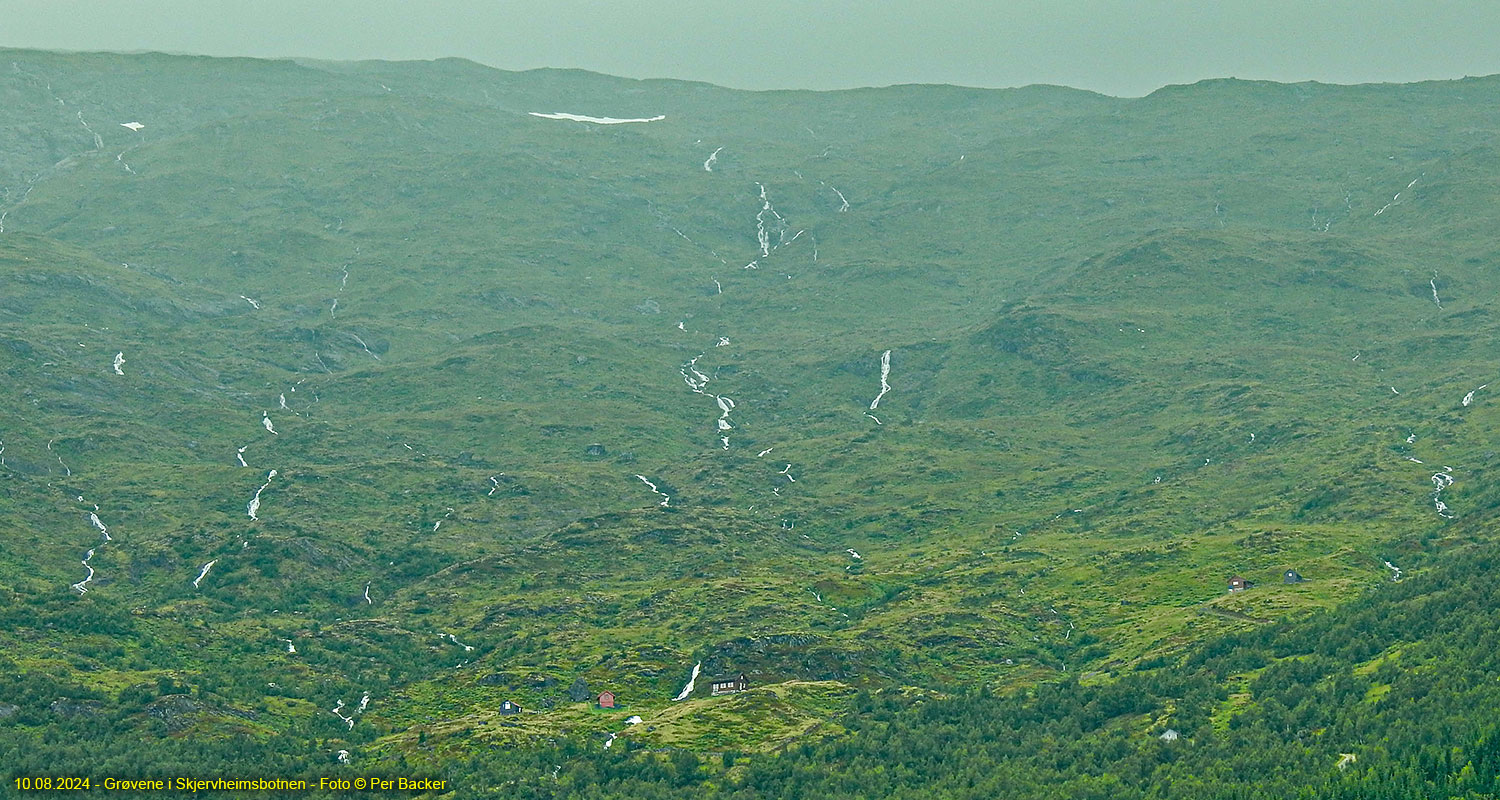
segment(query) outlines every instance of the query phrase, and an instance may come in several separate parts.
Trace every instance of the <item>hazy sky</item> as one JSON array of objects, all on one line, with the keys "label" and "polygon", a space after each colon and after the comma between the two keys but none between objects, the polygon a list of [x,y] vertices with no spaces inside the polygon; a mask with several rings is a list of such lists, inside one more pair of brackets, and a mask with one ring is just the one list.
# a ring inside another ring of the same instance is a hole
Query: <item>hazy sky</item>
[{"label": "hazy sky", "polygon": [[305,56],[334,59],[415,59],[458,56],[502,68],[576,67],[623,76],[688,78],[741,88],[825,88],[929,82],[995,87],[1051,82],[1119,95],[1141,95],[1163,85],[1216,77],[1337,82],[1405,81],[1500,73],[1500,3],[1495,0],[870,0],[616,0],[6,0],[0,0],[0,45],[81,50],[153,50],[220,55]]}]

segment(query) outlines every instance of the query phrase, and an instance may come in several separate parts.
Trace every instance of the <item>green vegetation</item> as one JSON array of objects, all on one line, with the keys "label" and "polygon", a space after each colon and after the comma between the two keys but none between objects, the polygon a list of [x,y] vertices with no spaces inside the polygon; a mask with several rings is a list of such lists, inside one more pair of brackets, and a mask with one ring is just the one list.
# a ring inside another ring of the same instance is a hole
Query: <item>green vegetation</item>
[{"label": "green vegetation", "polygon": [[[58,764],[123,774],[337,774],[422,772],[447,775],[465,796],[1020,796],[1242,796],[1270,773],[1264,796],[1486,796],[1494,791],[1482,623],[1495,608],[1481,583],[1500,486],[1493,473],[1496,317],[1500,78],[1365,88],[1212,81],[1125,101],[1051,86],[991,92],[947,87],[760,93],[560,71],[506,73],[463,62],[334,64],[6,51],[0,78],[0,392],[0,759],[17,775]],[[666,119],[610,126],[539,118],[532,111]],[[742,672],[751,691],[711,698],[708,679]],[[696,663],[703,668],[691,698],[673,702]],[[620,695],[618,712],[590,707],[604,689]],[[1234,574],[1257,586],[1226,594]]]}]

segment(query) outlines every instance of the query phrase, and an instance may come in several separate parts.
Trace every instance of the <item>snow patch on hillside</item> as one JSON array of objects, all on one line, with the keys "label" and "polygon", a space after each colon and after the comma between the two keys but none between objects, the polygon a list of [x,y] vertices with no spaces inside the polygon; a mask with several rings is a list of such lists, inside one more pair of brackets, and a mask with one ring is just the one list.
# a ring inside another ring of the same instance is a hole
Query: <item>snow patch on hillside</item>
[{"label": "snow patch on hillside", "polygon": [[528,112],[531,116],[548,119],[565,120],[608,125],[634,123],[645,123],[665,120],[665,114],[650,118],[627,118],[597,117],[560,112],[549,113],[537,112]]}]

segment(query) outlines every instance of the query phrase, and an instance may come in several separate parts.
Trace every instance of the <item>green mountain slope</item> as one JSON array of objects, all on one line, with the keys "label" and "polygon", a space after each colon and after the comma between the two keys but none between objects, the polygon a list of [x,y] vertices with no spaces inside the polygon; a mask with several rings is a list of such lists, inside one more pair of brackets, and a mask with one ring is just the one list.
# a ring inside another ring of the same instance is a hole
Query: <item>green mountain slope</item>
[{"label": "green mountain slope", "polygon": [[[1082,675],[1087,686],[1279,620],[1338,607],[1437,553],[1486,539],[1494,505],[1495,140],[1500,79],[1365,88],[1216,81],[1169,88],[1139,101],[1046,86],[998,92],[927,86],[831,93],[736,91],[557,71],[508,73],[451,60],[411,65],[9,52],[0,192],[0,631],[29,696],[55,692],[108,709],[110,731],[158,730],[207,747],[238,735],[268,757],[391,765],[433,746],[451,760],[491,745],[563,738],[596,748],[628,715],[645,722],[625,739],[699,753],[767,750],[857,726],[856,691],[1005,693]],[[0,721],[28,736],[104,713],[31,709]],[[760,694],[713,699],[708,677],[746,673]],[[550,112],[651,119],[613,126],[542,117]],[[620,695],[620,713],[576,699],[606,689]],[[500,720],[497,705],[519,700],[526,713]]]}]

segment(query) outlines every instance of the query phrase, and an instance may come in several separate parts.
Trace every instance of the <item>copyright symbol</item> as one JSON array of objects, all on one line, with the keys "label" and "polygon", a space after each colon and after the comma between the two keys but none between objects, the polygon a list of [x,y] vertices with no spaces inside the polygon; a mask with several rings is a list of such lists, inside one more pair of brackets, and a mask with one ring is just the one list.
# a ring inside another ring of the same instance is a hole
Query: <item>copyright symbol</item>
[{"label": "copyright symbol", "polygon": [[354,783],[354,787],[357,789],[364,789],[366,786],[366,779],[362,778],[357,778]]}]

